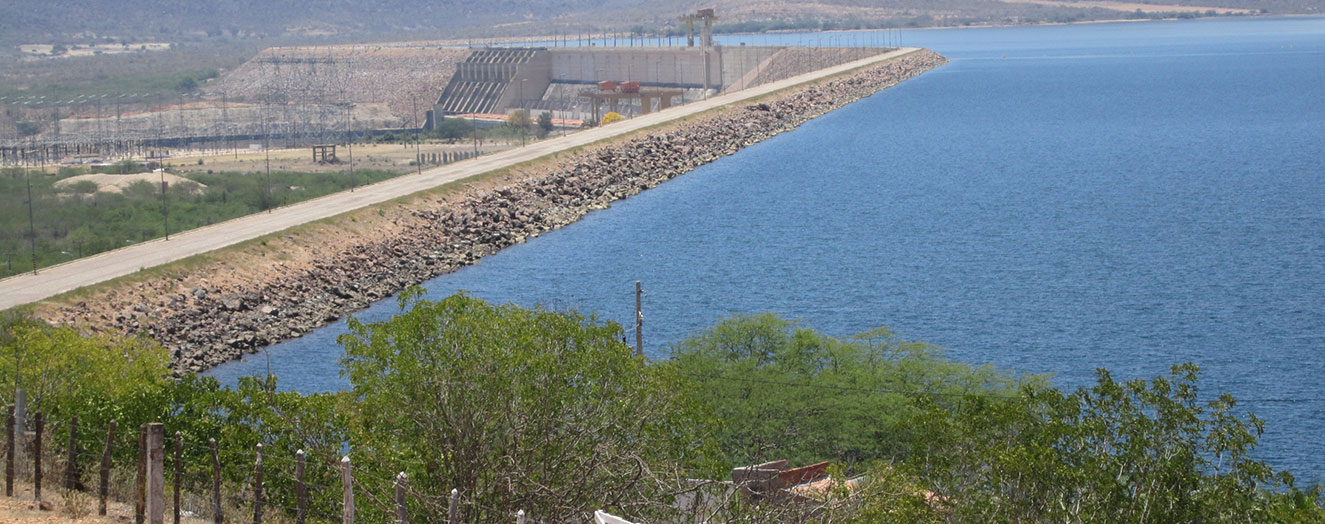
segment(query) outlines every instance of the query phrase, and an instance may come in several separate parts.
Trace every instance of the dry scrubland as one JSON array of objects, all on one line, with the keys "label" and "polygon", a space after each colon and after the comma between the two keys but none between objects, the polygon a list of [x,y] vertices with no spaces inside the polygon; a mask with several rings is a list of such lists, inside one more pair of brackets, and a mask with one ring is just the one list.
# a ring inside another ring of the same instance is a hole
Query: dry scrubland
[{"label": "dry scrubland", "polygon": [[456,66],[470,54],[470,50],[426,42],[412,43],[285,47],[267,49],[203,90],[214,100],[222,95],[257,103],[269,89],[274,89],[278,97],[297,101],[300,97],[323,98],[331,102],[344,100],[359,104],[384,103],[399,121],[398,125],[412,122],[416,108],[419,116],[435,102],[435,97],[451,78]]},{"label": "dry scrubland", "polygon": [[[118,136],[130,138],[240,134],[261,135],[268,119],[275,125],[290,121],[299,128],[332,130],[413,127],[422,123],[425,114],[454,72],[456,64],[468,57],[470,50],[433,42],[384,44],[269,48],[203,87],[197,96],[178,94],[139,99],[108,98],[96,103],[80,103],[59,109],[62,118],[57,132],[69,136]],[[55,133],[57,128],[47,125],[44,137]]]},{"label": "dry scrubland", "polygon": [[481,257],[572,222],[592,210],[600,209],[742,148],[798,126],[806,121],[947,62],[934,52],[920,51],[814,84],[779,92],[761,101],[739,104],[629,137],[456,183],[400,202],[374,206],[322,222],[307,224],[257,241],[152,270],[88,291],[76,292],[38,305],[38,315],[56,324],[78,324],[89,330],[130,333],[145,332],[172,350],[172,363],[178,371],[200,371],[268,344],[298,336],[407,287],[477,261]]}]

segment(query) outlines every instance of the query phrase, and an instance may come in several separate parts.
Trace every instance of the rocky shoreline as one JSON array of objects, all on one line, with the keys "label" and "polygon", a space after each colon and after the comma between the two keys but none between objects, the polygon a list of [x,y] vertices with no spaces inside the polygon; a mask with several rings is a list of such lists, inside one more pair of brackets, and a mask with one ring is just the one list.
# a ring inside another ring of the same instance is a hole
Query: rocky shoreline
[{"label": "rocky shoreline", "polygon": [[631,196],[826,113],[946,63],[943,56],[923,50],[824,82],[784,91],[758,103],[735,105],[712,114],[621,142],[596,147],[555,161],[552,167],[489,187],[467,190],[461,198],[419,200],[384,218],[381,227],[367,227],[332,244],[299,241],[300,232],[287,236],[284,249],[304,252],[263,259],[261,269],[245,275],[226,262],[208,262],[183,274],[164,275],[99,292],[78,302],[39,308],[39,316],[52,323],[74,324],[96,332],[145,333],[172,351],[172,367],[178,372],[199,372],[280,341],[295,338],[411,286],[476,262],[482,257],[573,222],[590,212]]}]

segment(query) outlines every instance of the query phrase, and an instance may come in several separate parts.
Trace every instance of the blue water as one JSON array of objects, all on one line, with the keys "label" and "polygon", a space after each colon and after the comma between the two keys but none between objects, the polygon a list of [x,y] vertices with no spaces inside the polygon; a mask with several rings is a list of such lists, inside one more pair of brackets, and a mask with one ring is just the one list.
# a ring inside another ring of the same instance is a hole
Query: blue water
[{"label": "blue water", "polygon": [[[1269,423],[1260,456],[1310,482],[1325,479],[1325,295],[1325,17],[1281,19],[1236,19],[901,32],[902,44],[930,47],[953,59],[949,65],[816,120],[555,231],[425,284],[436,299],[461,289],[491,301],[578,309],[626,324],[633,317],[633,281],[644,281],[646,353],[661,358],[669,345],[733,312],[776,312],[832,334],[848,335],[886,324],[907,338],[943,345],[956,360],[1053,375],[1060,386],[1089,385],[1096,368],[1109,368],[1117,378],[1152,377],[1185,360],[1203,366],[1205,389],[1231,392]],[[343,321],[211,373],[226,382],[271,368],[287,386],[306,392],[346,387],[337,370]],[[730,35],[725,43],[867,44],[877,35]],[[389,299],[357,315],[366,321],[385,319],[397,309]]]}]

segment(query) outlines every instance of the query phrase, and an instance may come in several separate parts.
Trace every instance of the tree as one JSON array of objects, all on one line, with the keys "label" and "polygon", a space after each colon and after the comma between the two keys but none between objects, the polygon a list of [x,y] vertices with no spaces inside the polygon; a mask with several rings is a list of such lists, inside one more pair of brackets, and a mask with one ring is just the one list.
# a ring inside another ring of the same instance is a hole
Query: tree
[{"label": "tree", "polygon": [[537,123],[539,130],[539,134],[540,138],[548,135],[554,128],[552,113],[545,111],[538,116]]},{"label": "tree", "polygon": [[601,121],[601,125],[606,125],[624,120],[623,116],[616,112],[610,112],[603,116]]},{"label": "tree", "polygon": [[435,127],[436,137],[444,139],[455,139],[464,138],[470,135],[473,131],[473,127],[467,120],[460,118],[443,118]]},{"label": "tree", "polygon": [[1252,414],[1238,416],[1234,399],[1226,394],[1208,402],[1198,402],[1198,367],[1187,364],[1173,367],[1170,376],[1119,383],[1101,369],[1096,386],[1067,394],[1054,389],[1026,389],[1011,399],[966,398],[946,408],[922,397],[925,413],[912,421],[925,443],[907,463],[920,483],[935,492],[936,508],[951,522],[1118,522],[1141,523],[1200,522],[1323,522],[1320,491],[1296,491],[1291,476],[1250,458],[1264,425]]},{"label": "tree", "polygon": [[786,458],[798,465],[831,460],[853,466],[905,455],[915,444],[916,433],[909,428],[910,420],[921,412],[908,400],[913,395],[1001,394],[1016,390],[1017,378],[988,367],[976,368],[943,359],[935,346],[902,340],[884,327],[843,340],[830,337],[767,313],[748,316],[738,315],[725,319],[710,329],[673,347],[672,358],[656,365],[669,367],[695,383],[696,391],[723,423],[716,433],[728,465],[736,466]]},{"label": "tree", "polygon": [[186,76],[175,84],[174,89],[180,93],[187,93],[192,92],[198,89],[198,81],[191,76]]},{"label": "tree", "polygon": [[14,322],[4,327],[6,342],[0,350],[0,401],[12,402],[11,394],[19,387],[28,391],[31,412],[44,411],[55,417],[66,417],[73,414],[84,414],[91,405],[109,408],[145,391],[159,389],[169,383],[168,355],[161,346],[149,340],[105,335],[84,336],[72,328],[53,329],[36,322]]},{"label": "tree", "polygon": [[528,112],[522,109],[517,109],[510,112],[506,121],[507,126],[515,129],[526,130],[530,127],[531,121]]},{"label": "tree", "polygon": [[[644,514],[684,481],[683,466],[703,463],[707,456],[705,419],[676,375],[649,366],[621,341],[623,330],[614,323],[602,324],[572,312],[562,313],[492,305],[460,294],[435,302],[421,299],[417,288],[401,294],[399,316],[369,325],[350,319],[350,333],[339,337],[346,350],[344,366],[359,404],[352,453],[371,463],[389,464],[409,473],[411,486],[424,493],[446,493],[455,487],[474,503],[465,518],[478,522],[506,520],[521,508],[545,522],[587,521],[595,509],[631,507],[633,514]],[[422,513],[444,515],[444,498]],[[382,471],[388,479],[395,471]]]}]

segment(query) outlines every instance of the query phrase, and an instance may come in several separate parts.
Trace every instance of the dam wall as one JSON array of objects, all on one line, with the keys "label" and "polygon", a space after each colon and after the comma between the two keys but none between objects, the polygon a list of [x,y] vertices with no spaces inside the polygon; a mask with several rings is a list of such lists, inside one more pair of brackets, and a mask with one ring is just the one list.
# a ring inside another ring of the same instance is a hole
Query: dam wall
[{"label": "dam wall", "polygon": [[634,81],[646,87],[668,88],[713,93],[749,87],[751,79],[785,48],[772,46],[714,46],[709,48],[695,47],[625,47],[500,48],[476,51],[464,62],[458,64],[450,82],[433,108],[436,115],[475,113],[504,113],[517,108],[543,109],[564,113],[586,111],[578,97],[566,95],[579,90],[593,90],[599,81]]}]

